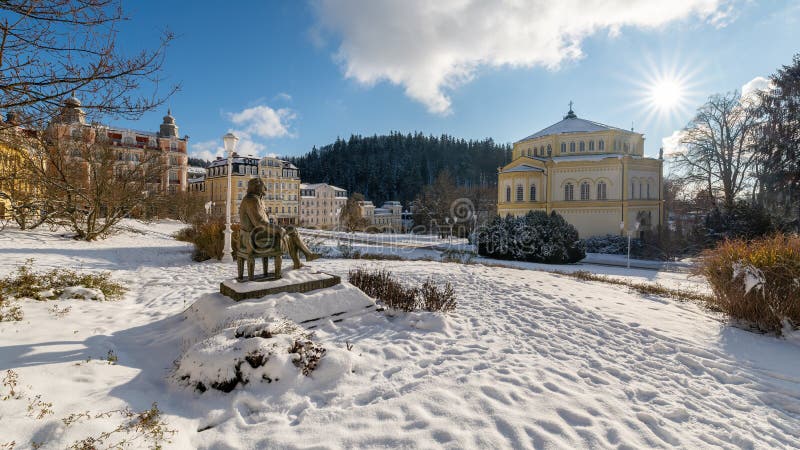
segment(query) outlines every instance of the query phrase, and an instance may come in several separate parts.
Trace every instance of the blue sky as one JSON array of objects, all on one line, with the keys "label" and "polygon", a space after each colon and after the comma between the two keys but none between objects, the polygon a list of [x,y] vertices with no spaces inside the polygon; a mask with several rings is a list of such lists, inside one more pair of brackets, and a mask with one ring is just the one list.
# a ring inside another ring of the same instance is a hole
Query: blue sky
[{"label": "blue sky", "polygon": [[[758,77],[767,77],[800,51],[800,5],[798,1],[634,0],[583,3],[579,1],[545,2],[425,1],[289,0],[285,1],[223,3],[207,1],[183,2],[125,2],[131,19],[120,32],[122,48],[134,49],[153,44],[159,31],[167,27],[177,34],[164,68],[168,80],[183,87],[168,101],[182,133],[190,136],[190,153],[208,157],[220,151],[221,136],[231,129],[242,136],[242,153],[297,155],[351,134],[383,134],[393,130],[512,142],[560,120],[572,99],[577,116],[625,128],[632,127],[646,135],[646,154],[657,155],[663,139],[682,127],[708,95],[738,89]],[[116,121],[117,125],[155,131],[165,111],[155,111],[134,122]]]}]

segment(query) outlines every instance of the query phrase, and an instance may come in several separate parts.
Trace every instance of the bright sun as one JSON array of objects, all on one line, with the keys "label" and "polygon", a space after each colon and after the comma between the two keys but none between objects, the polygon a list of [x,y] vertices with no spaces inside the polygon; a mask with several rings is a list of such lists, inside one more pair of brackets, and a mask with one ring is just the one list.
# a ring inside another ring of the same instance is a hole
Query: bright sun
[{"label": "bright sun", "polygon": [[668,112],[681,105],[684,99],[684,87],[677,81],[673,79],[663,79],[657,81],[650,86],[649,96],[655,107],[660,110]]}]

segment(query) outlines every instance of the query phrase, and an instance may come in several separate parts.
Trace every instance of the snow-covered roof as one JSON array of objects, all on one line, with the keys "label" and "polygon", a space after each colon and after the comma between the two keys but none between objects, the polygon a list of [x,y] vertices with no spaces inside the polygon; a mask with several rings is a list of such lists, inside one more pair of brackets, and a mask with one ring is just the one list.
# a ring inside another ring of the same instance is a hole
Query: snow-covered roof
[{"label": "snow-covered roof", "polygon": [[336,186],[330,185],[326,183],[315,183],[309,184],[301,183],[300,185],[300,189],[315,189],[328,186],[329,187],[336,191],[345,191],[347,190]]},{"label": "snow-covered roof", "polygon": [[579,118],[571,111],[560,121],[533,134],[518,141],[520,142],[545,136],[558,134],[583,133],[603,131],[614,130],[632,134],[633,132],[597,122]]},{"label": "snow-covered roof", "polygon": [[[258,166],[258,159],[251,157],[246,157],[236,156],[232,158],[232,164],[245,164],[254,166]],[[220,158],[211,162],[208,167],[227,166],[227,158]]]},{"label": "snow-covered roof", "polygon": [[503,171],[503,173],[516,172],[544,172],[544,169],[532,166],[526,164],[523,164],[516,166],[513,168],[506,170]]}]

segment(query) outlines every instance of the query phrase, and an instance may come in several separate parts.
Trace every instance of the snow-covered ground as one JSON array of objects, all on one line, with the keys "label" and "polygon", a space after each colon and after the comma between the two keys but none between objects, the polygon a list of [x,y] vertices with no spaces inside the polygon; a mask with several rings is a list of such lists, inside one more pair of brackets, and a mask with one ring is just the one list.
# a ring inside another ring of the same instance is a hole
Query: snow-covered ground
[{"label": "snow-covered ground", "polygon": [[[737,329],[693,304],[639,295],[611,285],[585,282],[536,270],[522,263],[519,268],[453,264],[430,261],[318,260],[315,267],[344,276],[353,267],[387,268],[406,284],[420,283],[428,277],[452,282],[459,300],[457,311],[444,317],[427,313],[393,316],[374,312],[321,326],[315,338],[330,350],[310,378],[297,374],[273,383],[252,382],[227,394],[212,390],[201,394],[175,380],[172,364],[190,347],[222,325],[187,309],[201,299],[207,309],[222,279],[235,274],[234,265],[190,262],[190,247],[169,237],[181,224],[129,224],[129,230],[106,240],[86,245],[44,230],[24,233],[9,228],[0,233],[0,274],[6,274],[31,256],[41,268],[62,267],[111,271],[131,289],[123,300],[103,303],[89,301],[23,302],[24,321],[0,323],[0,377],[9,369],[18,373],[22,395],[53,403],[54,413],[40,420],[26,416],[27,400],[0,400],[0,444],[16,440],[19,449],[29,447],[31,441],[46,442],[45,448],[62,448],[74,441],[119,425],[113,418],[97,419],[67,427],[58,419],[82,410],[97,413],[127,406],[144,411],[156,400],[170,428],[177,430],[170,448],[630,448],[684,447],[791,448],[800,444],[800,344]],[[617,275],[673,283],[699,283],[678,272],[625,271]],[[219,315],[258,314],[260,304],[276,305],[268,299],[224,306]],[[622,269],[587,265],[566,267],[614,272]],[[104,360],[110,349],[119,357],[115,366]],[[304,294],[291,294],[281,301],[304,301]],[[347,286],[334,295],[347,295]]]}]

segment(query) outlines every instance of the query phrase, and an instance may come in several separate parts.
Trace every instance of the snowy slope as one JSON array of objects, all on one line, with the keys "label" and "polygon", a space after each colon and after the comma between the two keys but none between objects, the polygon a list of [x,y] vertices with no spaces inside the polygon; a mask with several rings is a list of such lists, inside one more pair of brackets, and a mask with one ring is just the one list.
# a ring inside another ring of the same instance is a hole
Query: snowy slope
[{"label": "snowy slope", "polygon": [[[711,447],[790,448],[800,444],[800,346],[786,341],[733,328],[696,306],[630,293],[616,286],[586,282],[533,270],[414,261],[319,260],[314,266],[344,276],[351,267],[386,267],[405,283],[418,283],[430,276],[453,283],[460,301],[456,312],[446,317],[425,313],[391,316],[376,313],[322,326],[316,338],[332,350],[311,378],[299,376],[279,383],[253,383],[227,394],[211,391],[201,394],[171,380],[173,362],[206,332],[184,310],[203,296],[217,290],[219,281],[235,272],[233,265],[189,262],[190,248],[168,237],[178,224],[141,225],[131,222],[134,229],[92,245],[74,242],[47,231],[25,233],[7,229],[0,234],[0,271],[5,274],[30,255],[43,266],[69,266],[92,270],[114,270],[114,277],[129,284],[132,289],[122,301],[103,303],[73,300],[24,303],[25,319],[18,323],[0,323],[0,371],[16,370],[23,390],[53,403],[55,414],[39,421],[25,416],[26,403],[20,400],[0,401],[0,444],[14,439],[22,449],[32,440],[49,442],[45,448],[61,448],[73,441],[115,426],[111,419],[66,428],[58,419],[78,410],[104,411],[128,405],[141,411],[157,400],[171,428],[177,429],[172,448],[364,448],[387,447],[428,448],[608,448]],[[72,309],[61,318],[47,310],[55,304]],[[110,349],[119,356],[116,366],[102,360]]]}]

